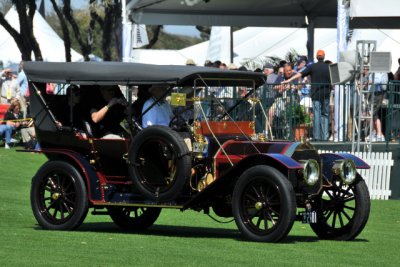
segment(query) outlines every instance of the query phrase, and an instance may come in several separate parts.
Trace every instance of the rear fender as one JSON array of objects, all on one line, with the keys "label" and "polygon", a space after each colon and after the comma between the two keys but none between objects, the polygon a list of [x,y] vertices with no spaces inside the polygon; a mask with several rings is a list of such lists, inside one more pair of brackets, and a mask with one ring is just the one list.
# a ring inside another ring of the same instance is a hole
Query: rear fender
[{"label": "rear fender", "polygon": [[370,167],[367,163],[358,157],[351,154],[345,153],[324,153],[320,154],[323,164],[323,168],[322,172],[324,177],[330,181],[332,180],[332,169],[333,165],[336,160],[349,159],[353,160],[357,169],[369,169]]},{"label": "rear fender", "polygon": [[45,154],[50,159],[65,160],[72,164],[81,174],[86,184],[88,192],[88,198],[91,203],[95,202],[104,201],[104,191],[101,185],[101,178],[95,170],[83,156],[73,151],[61,149],[44,149],[36,152]]}]

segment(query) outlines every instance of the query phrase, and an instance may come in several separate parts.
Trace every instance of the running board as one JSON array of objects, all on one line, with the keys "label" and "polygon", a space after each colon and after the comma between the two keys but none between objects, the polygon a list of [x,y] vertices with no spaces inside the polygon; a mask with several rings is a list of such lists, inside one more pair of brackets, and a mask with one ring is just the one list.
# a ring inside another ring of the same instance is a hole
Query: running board
[{"label": "running board", "polygon": [[108,206],[131,207],[151,207],[164,208],[179,209],[183,209],[184,206],[183,205],[179,205],[175,203],[164,203],[142,202],[144,203],[138,202],[134,203],[118,202],[97,202],[92,204],[96,207],[101,206],[105,207]]}]

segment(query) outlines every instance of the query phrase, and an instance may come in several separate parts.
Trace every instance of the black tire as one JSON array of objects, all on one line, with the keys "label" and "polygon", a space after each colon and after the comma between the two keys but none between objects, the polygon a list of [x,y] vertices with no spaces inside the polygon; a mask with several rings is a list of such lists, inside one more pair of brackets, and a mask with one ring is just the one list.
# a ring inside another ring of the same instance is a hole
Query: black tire
[{"label": "black tire", "polygon": [[180,135],[176,132],[165,126],[151,126],[144,129],[133,138],[129,151],[129,173],[134,185],[146,199],[160,202],[172,200],[179,196],[186,182],[190,178],[191,168],[191,157],[186,144]]},{"label": "black tire", "polygon": [[277,242],[286,237],[292,227],[295,220],[296,205],[295,194],[292,185],[280,172],[273,168],[268,166],[254,166],[244,172],[239,178],[233,192],[232,203],[233,214],[238,228],[246,239],[259,242]]},{"label": "black tire", "polygon": [[33,213],[37,221],[42,228],[52,230],[71,230],[76,228],[82,223],[86,216],[88,211],[88,203],[86,187],[81,175],[71,164],[61,161],[49,161],[43,165],[32,179],[31,194],[31,205]]},{"label": "black tire", "polygon": [[324,187],[323,191],[315,201],[314,208],[317,213],[317,223],[310,225],[312,229],[320,239],[339,240],[353,240],[363,229],[368,221],[370,210],[370,198],[367,186],[359,174],[356,181],[353,185],[345,185],[341,182],[333,182],[331,187]]},{"label": "black tire", "polygon": [[135,231],[136,230],[144,230],[152,226],[159,216],[160,212],[161,212],[161,208],[154,208],[132,207],[108,207],[109,214],[114,223],[122,229]]}]

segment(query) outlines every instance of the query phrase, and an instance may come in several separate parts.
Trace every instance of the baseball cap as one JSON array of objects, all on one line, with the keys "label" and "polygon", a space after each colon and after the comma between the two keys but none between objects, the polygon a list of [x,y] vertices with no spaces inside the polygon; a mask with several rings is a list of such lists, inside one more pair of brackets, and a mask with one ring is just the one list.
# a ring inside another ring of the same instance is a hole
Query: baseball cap
[{"label": "baseball cap", "polygon": [[273,67],[274,66],[270,63],[268,62],[264,64],[263,69],[272,69]]},{"label": "baseball cap", "polygon": [[186,64],[187,65],[191,65],[195,66],[196,65],[193,59],[187,59]]},{"label": "baseball cap", "polygon": [[228,69],[231,70],[237,70],[238,68],[234,63],[230,63],[228,66]]},{"label": "baseball cap", "polygon": [[307,63],[307,61],[306,57],[302,56],[298,58],[297,61],[297,65],[298,65],[303,62]]},{"label": "baseball cap", "polygon": [[324,50],[318,50],[316,56],[317,54],[317,58],[320,57],[325,57],[325,53]]}]

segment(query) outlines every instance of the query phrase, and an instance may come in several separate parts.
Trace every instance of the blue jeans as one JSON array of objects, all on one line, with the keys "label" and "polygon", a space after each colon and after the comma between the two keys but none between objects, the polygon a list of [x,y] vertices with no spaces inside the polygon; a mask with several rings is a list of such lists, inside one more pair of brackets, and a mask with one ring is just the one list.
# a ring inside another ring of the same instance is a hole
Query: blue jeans
[{"label": "blue jeans", "polygon": [[3,124],[1,124],[0,127],[0,138],[3,134],[4,132],[5,136],[5,140],[7,144],[11,142],[11,137],[13,129],[13,127],[9,125]]},{"label": "blue jeans", "polygon": [[313,136],[314,140],[328,140],[329,136],[329,126],[328,128],[329,122],[329,99],[324,99],[321,107],[321,102],[318,100],[313,100],[313,111],[314,115],[313,120]]}]

